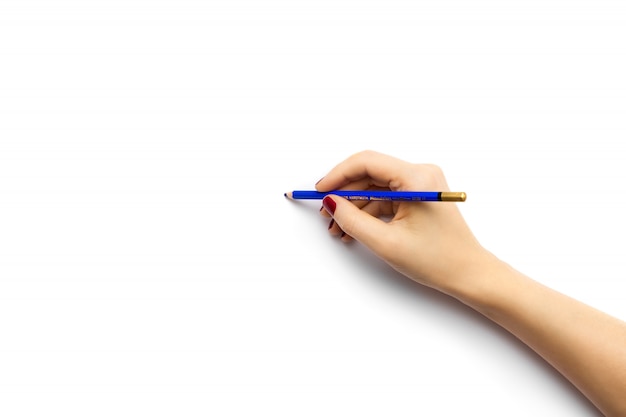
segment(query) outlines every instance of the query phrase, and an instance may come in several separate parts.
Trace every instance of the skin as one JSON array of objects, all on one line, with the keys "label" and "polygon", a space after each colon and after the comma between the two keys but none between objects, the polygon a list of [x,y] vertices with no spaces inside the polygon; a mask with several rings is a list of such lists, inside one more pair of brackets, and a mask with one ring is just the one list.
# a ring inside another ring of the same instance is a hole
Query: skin
[{"label": "skin", "polygon": [[[513,334],[558,370],[606,416],[626,416],[626,323],[543,285],[517,271],[482,247],[474,236],[455,203],[427,204],[387,202],[350,202],[338,196],[324,198],[322,215],[331,217],[329,232],[347,242],[357,239],[396,270],[419,283],[448,294],[481,313]],[[350,157],[336,166],[316,184],[316,189],[323,192],[338,189],[382,189],[402,191],[416,190],[449,191],[442,169],[434,165],[413,164],[390,156],[371,151],[364,151]]]}]

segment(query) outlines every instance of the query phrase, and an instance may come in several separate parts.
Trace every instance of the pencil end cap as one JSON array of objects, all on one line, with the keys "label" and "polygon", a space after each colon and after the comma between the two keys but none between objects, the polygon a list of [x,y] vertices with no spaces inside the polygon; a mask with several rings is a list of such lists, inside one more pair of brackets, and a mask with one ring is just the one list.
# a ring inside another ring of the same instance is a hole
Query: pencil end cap
[{"label": "pencil end cap", "polygon": [[441,195],[441,201],[462,202],[466,201],[466,193],[464,192],[442,192]]}]

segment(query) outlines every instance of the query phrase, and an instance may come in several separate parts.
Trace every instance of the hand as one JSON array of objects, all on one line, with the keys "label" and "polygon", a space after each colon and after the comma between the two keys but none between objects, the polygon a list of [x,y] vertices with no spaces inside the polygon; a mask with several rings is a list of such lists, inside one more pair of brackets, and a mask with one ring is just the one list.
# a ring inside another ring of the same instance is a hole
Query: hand
[{"label": "hand", "polygon": [[[467,276],[468,271],[476,264],[490,255],[477,241],[464,220],[456,204],[448,202],[397,202],[379,201],[354,203],[337,196],[329,196],[324,199],[322,214],[333,218],[328,228],[333,235],[341,235],[344,241],[355,239],[365,245],[395,269],[418,282],[450,294]],[[403,191],[450,191],[440,167],[434,165],[412,164],[374,151],[364,151],[350,157],[338,165],[316,184],[316,189],[321,192],[339,189],[365,190],[369,189]],[[391,220],[387,222],[380,218],[390,216]]]},{"label": "hand", "polygon": [[[351,202],[337,196],[328,196],[323,199],[324,213],[333,217],[329,230],[346,242],[353,238],[361,242],[396,269],[414,280],[453,296],[508,330],[551,364],[576,386],[607,416],[626,416],[626,354],[626,323],[542,285],[517,271],[488,252],[478,243],[453,202]],[[441,169],[433,165],[415,165],[383,154],[367,151],[352,156],[332,169],[316,186],[319,192],[340,189],[387,189],[403,191],[448,191],[448,186]],[[389,223],[378,218],[391,215]]]}]

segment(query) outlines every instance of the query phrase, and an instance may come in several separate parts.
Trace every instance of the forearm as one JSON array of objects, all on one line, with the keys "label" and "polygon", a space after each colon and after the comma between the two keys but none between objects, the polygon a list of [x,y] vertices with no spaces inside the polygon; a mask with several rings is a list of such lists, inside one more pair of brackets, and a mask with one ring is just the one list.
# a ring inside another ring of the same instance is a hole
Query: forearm
[{"label": "forearm", "polygon": [[488,256],[481,266],[467,272],[473,285],[462,285],[465,281],[458,281],[460,285],[449,293],[508,330],[534,350],[568,379],[604,413],[609,416],[626,415],[626,324],[593,308],[553,290],[525,276],[494,257]]},{"label": "forearm", "polygon": [[[467,304],[510,331],[555,367],[607,415],[626,415],[626,328],[624,323],[548,288],[517,272],[483,249],[463,219],[457,206],[445,203],[422,204],[409,202],[393,203],[382,201],[358,205],[338,197],[328,196],[323,201],[323,214],[332,216],[329,231],[347,241],[353,238],[362,243],[400,272],[420,283],[444,292]],[[369,151],[353,155],[335,167],[315,185],[318,191],[329,191],[337,189],[360,189],[374,186],[394,190],[450,190],[441,169],[432,165],[415,165],[375,152]],[[393,215],[390,222],[381,221],[378,217]]]}]

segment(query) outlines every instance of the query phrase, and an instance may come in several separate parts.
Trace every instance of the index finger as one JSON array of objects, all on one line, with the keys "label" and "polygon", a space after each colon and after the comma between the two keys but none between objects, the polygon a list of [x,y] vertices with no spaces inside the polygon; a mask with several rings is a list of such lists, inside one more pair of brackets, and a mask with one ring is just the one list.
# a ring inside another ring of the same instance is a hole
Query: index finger
[{"label": "index finger", "polygon": [[363,151],[351,156],[336,166],[323,178],[316,185],[316,189],[321,192],[338,189],[354,182],[360,181],[364,179],[369,179],[371,185],[388,188],[392,190],[401,190],[406,188],[410,189],[412,176],[409,172],[416,167],[412,164],[394,157],[373,151]]}]

